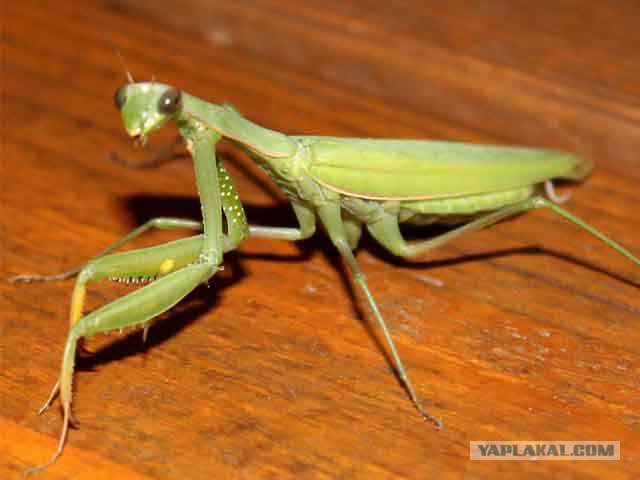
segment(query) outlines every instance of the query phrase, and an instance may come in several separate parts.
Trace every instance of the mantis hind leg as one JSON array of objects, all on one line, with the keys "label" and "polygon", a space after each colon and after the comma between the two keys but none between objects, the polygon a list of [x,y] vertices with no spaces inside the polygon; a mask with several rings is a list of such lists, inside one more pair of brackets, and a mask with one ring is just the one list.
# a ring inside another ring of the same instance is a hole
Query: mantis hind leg
[{"label": "mantis hind leg", "polygon": [[377,242],[394,255],[406,258],[418,256],[438,247],[468,232],[480,229],[500,221],[508,217],[516,215],[528,209],[517,205],[511,205],[485,215],[461,226],[453,229],[443,234],[430,239],[414,243],[410,243],[405,240],[400,230],[397,216],[387,213],[375,222],[367,224],[367,230]]},{"label": "mantis hind leg", "polygon": [[361,270],[352,252],[350,241],[353,242],[354,238],[349,238],[344,222],[341,216],[339,204],[328,204],[318,209],[318,214],[325,227],[332,242],[337,248],[343,259],[350,269],[356,282],[362,289],[375,318],[383,333],[386,342],[390,350],[396,370],[412,401],[423,418],[433,423],[439,429],[443,428],[441,420],[433,416],[425,410],[414,388],[398,352],[396,346],[385,321],[369,288],[365,275]]},{"label": "mantis hind leg", "polygon": [[640,259],[616,242],[585,222],[570,213],[553,202],[542,197],[536,196],[489,213],[474,220],[462,226],[455,228],[444,234],[431,239],[415,243],[408,243],[403,237],[399,228],[397,216],[386,213],[380,220],[367,224],[367,229],[377,242],[395,255],[407,258],[413,257],[427,252],[442,245],[467,232],[477,230],[498,222],[504,219],[532,210],[545,207],[552,210],[576,225],[582,228],[633,262],[640,265]]},{"label": "mantis hind leg", "polygon": [[[107,255],[113,252],[122,246],[130,242],[152,228],[168,230],[173,229],[183,229],[202,230],[202,223],[194,220],[169,217],[156,217],[137,227],[99,253],[88,262],[90,262]],[[22,274],[11,277],[9,281],[13,282],[50,281],[64,280],[77,274],[89,263],[85,262],[58,274],[44,275]]]},{"label": "mantis hind leg", "polygon": [[582,228],[597,238],[620,254],[624,256],[636,264],[640,266],[640,258],[634,255],[620,244],[604,234],[592,226],[570,213],[566,210],[558,205],[548,200],[541,197],[533,199],[536,205],[532,208],[548,207],[549,208],[572,223]]},{"label": "mantis hind leg", "polygon": [[[144,325],[153,318],[171,308],[201,283],[205,282],[215,274],[219,266],[209,263],[196,263],[202,248],[203,239],[200,235],[159,246],[104,257],[88,264],[78,277],[72,300],[71,315],[71,327],[65,347],[59,379],[40,412],[45,411],[59,391],[64,414],[63,425],[57,449],[49,461],[44,464],[28,470],[27,474],[35,473],[46,468],[55,462],[62,452],[69,427],[73,420],[71,413],[72,382],[77,344],[80,339],[92,336],[98,333],[129,327]],[[85,316],[81,316],[84,299],[85,285],[88,281],[97,281],[109,278],[130,278],[147,274],[149,278],[162,275],[158,280],[102,307]]]}]

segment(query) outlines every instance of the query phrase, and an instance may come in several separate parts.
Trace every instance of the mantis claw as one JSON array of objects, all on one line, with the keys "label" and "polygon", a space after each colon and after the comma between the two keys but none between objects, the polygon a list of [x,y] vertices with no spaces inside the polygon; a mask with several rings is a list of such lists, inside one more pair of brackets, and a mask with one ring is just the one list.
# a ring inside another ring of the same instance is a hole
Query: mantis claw
[{"label": "mantis claw", "polygon": [[38,411],[38,415],[42,415],[51,405],[53,401],[56,397],[60,390],[60,381],[58,380],[55,384],[47,399],[43,405]]},{"label": "mantis claw", "polygon": [[152,322],[151,320],[147,322],[146,322],[143,327],[143,332],[142,339],[143,343],[146,343],[148,337],[148,333]]},{"label": "mantis claw", "polygon": [[426,421],[430,422],[439,431],[443,429],[444,425],[441,419],[430,414],[424,407],[421,400],[419,400],[415,393],[411,384],[408,379],[405,375],[403,378],[411,399],[422,418]]},{"label": "mantis claw", "polygon": [[78,348],[79,354],[84,355],[89,355],[94,353],[94,351],[93,351],[86,346],[86,342],[84,338],[82,338],[78,340]]},{"label": "mantis claw", "polygon": [[422,406],[417,406],[419,412],[425,421],[427,421],[433,424],[436,430],[441,431],[444,427],[444,425],[441,419],[430,414],[423,409]]},{"label": "mantis claw", "polygon": [[69,424],[72,428],[77,429],[81,428],[80,427],[80,424],[77,419],[71,411],[69,413]]}]

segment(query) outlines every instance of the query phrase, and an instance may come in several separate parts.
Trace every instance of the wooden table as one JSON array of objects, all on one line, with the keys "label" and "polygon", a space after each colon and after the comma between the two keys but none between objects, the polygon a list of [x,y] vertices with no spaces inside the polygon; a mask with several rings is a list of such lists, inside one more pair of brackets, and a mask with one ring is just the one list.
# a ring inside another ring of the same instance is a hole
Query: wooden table
[{"label": "wooden table", "polygon": [[[124,478],[202,479],[221,478],[497,478],[629,478],[640,473],[640,360],[640,269],[551,212],[539,211],[462,238],[417,261],[398,262],[366,239],[357,253],[421,396],[446,425],[440,433],[421,421],[392,372],[379,331],[329,243],[321,233],[297,246],[283,241],[250,239],[225,259],[225,270],[206,288],[200,288],[152,327],[146,345],[138,333],[93,338],[78,363],[73,407],[82,428],[71,431],[64,454],[41,478]],[[190,161],[175,161],[153,170],[130,170],[112,161],[114,154],[137,163],[170,145],[175,131],[158,132],[148,150],[134,149],[111,102],[114,89],[127,80],[116,50],[137,79],[155,78],[213,102],[230,102],[253,121],[284,132],[379,137],[426,138],[561,148],[596,160],[599,169],[582,185],[559,187],[575,194],[568,207],[637,253],[640,249],[640,78],[638,4],[609,2],[546,1],[436,2],[245,1],[134,1],[41,2],[26,0],[3,5],[2,277],[28,272],[55,273],[88,258],[138,224],[156,215],[199,216]],[[3,306],[0,327],[0,478],[20,478],[24,469],[48,458],[55,448],[61,423],[57,406],[39,418],[35,413],[55,380],[68,327],[68,303],[73,281],[1,285]],[[471,462],[469,440],[620,440],[623,460],[607,462]],[[253,223],[293,226],[294,218],[283,197],[250,160],[227,147],[222,150]],[[90,309],[122,295],[131,288],[111,283],[90,286]],[[135,242],[135,246],[155,244],[184,234],[154,232]]]}]

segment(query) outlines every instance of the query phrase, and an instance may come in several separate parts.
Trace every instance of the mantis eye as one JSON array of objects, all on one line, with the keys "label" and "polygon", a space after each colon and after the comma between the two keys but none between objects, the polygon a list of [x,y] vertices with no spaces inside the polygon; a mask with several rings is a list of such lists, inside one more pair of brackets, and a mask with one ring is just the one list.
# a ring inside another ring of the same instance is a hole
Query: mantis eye
[{"label": "mantis eye", "polygon": [[180,90],[173,88],[171,88],[160,97],[157,108],[160,113],[167,115],[172,115],[182,108],[182,95]]},{"label": "mantis eye", "polygon": [[117,109],[121,110],[124,105],[126,101],[126,94],[127,86],[120,86],[116,91],[114,97],[114,103]]}]

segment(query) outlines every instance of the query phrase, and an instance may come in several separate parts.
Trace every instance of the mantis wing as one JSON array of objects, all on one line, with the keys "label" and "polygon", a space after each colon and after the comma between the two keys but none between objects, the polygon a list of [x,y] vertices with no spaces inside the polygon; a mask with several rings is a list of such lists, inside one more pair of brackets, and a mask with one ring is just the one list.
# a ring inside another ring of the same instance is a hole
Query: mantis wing
[{"label": "mantis wing", "polygon": [[474,145],[460,143],[431,141],[358,139],[304,136],[298,138],[306,147],[311,157],[309,173],[316,181],[333,190],[353,196],[375,199],[415,200],[452,197],[506,190],[537,184],[556,177],[577,180],[583,178],[592,168],[591,162],[569,154],[557,151],[510,147]]}]

